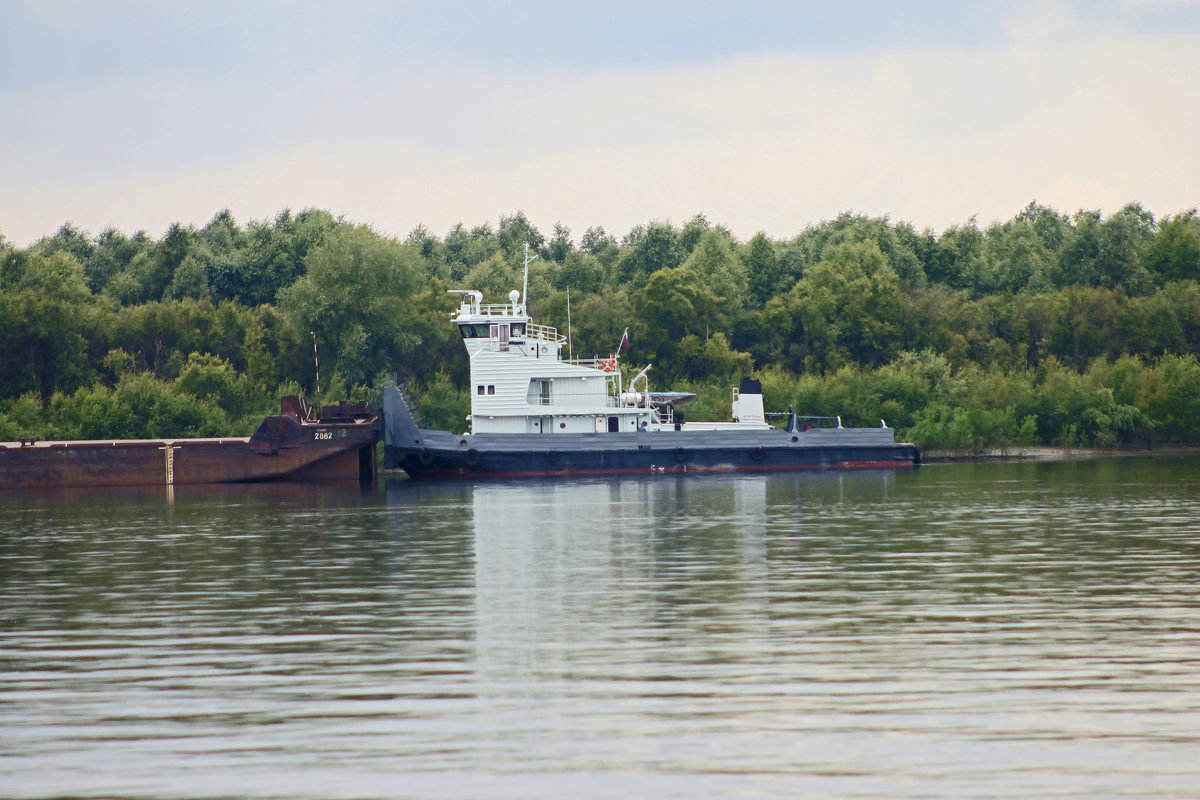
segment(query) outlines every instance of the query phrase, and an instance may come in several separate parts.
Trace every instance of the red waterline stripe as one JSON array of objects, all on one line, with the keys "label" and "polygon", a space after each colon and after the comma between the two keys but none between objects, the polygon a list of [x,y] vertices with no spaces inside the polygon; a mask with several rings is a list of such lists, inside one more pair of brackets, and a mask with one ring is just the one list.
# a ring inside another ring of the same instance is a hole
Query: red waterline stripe
[{"label": "red waterline stripe", "polygon": [[419,472],[415,477],[419,479],[525,478],[542,477],[587,477],[611,475],[634,475],[679,474],[690,472],[755,472],[887,468],[911,468],[918,465],[908,460],[896,461],[869,461],[841,462],[833,464],[791,465],[782,466],[760,465],[737,467],[733,466],[699,467],[683,465],[670,467],[610,469],[535,470],[513,471],[487,471],[473,470],[466,467]]}]

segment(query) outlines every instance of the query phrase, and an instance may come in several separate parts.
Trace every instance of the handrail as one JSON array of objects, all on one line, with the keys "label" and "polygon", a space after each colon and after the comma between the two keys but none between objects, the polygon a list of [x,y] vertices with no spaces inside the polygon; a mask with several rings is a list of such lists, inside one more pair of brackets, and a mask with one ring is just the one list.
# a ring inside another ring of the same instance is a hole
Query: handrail
[{"label": "handrail", "polygon": [[556,344],[566,343],[566,338],[557,332],[557,328],[531,323],[527,323],[526,328],[527,335],[534,336],[540,339],[546,340]]},{"label": "handrail", "polygon": [[613,359],[610,357],[592,356],[590,357],[578,357],[563,359],[564,363],[580,366],[601,367],[606,363]]},{"label": "handrail", "polygon": [[[515,305],[511,304],[485,304],[481,303],[478,307],[481,315],[514,316],[518,316]],[[523,311],[520,315],[524,316]]]}]

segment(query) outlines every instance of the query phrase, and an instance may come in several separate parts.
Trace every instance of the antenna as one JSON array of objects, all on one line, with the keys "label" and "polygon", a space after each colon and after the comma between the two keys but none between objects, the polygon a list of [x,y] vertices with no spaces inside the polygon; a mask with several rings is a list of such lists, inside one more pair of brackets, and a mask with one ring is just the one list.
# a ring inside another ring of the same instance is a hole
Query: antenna
[{"label": "antenna", "polygon": [[316,380],[316,393],[319,398],[320,392],[319,363],[318,345],[317,338],[315,331],[309,331],[312,338],[314,357],[314,364]]},{"label": "antenna", "polygon": [[524,307],[524,312],[528,315],[528,282],[529,264],[538,257],[536,254],[531,257],[529,254],[529,245],[527,240],[524,244],[524,267],[523,290],[522,296]]},{"label": "antenna", "polygon": [[573,356],[571,326],[570,288],[568,284],[566,291],[567,316],[568,330],[568,358],[572,360]]}]

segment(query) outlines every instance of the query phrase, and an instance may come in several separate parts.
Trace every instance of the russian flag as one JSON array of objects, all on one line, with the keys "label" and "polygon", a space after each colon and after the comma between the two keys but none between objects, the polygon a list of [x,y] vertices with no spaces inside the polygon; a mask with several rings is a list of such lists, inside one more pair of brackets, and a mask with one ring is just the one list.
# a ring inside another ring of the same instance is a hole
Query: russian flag
[{"label": "russian flag", "polygon": [[626,329],[623,334],[622,339],[618,347],[618,353],[622,351],[622,349],[628,349],[630,342],[629,343],[628,329]]}]

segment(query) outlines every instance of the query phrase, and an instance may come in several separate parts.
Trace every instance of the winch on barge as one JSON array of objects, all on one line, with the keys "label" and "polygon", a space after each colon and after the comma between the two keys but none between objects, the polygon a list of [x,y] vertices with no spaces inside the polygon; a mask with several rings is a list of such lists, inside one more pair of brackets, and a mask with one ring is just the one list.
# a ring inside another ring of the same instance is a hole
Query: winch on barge
[{"label": "winch on barge", "polygon": [[648,384],[649,365],[624,385],[618,353],[606,359],[562,358],[566,340],[555,328],[534,324],[518,291],[511,292],[509,304],[484,304],[479,291],[453,290],[462,300],[452,319],[459,329],[470,359],[471,432],[463,434],[420,428],[402,392],[394,386],[384,390],[385,468],[401,468],[416,478],[537,477],[584,475],[914,466],[921,461],[916,444],[895,442],[892,428],[845,428],[839,418],[803,417],[789,413],[786,429],[775,428],[766,420],[760,383],[747,379],[733,393],[732,422],[687,422],[679,408],[695,397],[689,393],[651,393]]},{"label": "winch on barge", "polygon": [[382,420],[366,403],[344,403],[310,409],[301,397],[289,396],[282,398],[280,415],[267,416],[251,437],[0,442],[0,489],[49,489],[65,487],[90,487],[232,483],[238,482],[367,479],[375,477],[375,456]]}]

